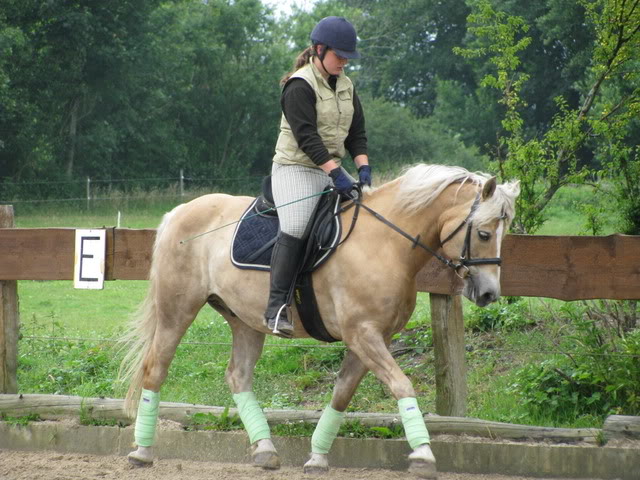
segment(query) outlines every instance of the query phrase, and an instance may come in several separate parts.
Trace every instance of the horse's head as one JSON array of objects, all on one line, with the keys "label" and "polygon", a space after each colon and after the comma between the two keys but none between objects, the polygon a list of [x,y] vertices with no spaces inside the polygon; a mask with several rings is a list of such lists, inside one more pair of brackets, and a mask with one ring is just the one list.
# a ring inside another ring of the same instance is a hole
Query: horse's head
[{"label": "horse's head", "polygon": [[453,261],[456,272],[464,281],[463,295],[481,307],[497,300],[500,296],[501,243],[509,228],[515,213],[515,199],[519,193],[519,182],[497,185],[495,176],[485,181],[470,207],[468,203],[460,204],[457,215],[444,224],[440,234],[444,254]]}]

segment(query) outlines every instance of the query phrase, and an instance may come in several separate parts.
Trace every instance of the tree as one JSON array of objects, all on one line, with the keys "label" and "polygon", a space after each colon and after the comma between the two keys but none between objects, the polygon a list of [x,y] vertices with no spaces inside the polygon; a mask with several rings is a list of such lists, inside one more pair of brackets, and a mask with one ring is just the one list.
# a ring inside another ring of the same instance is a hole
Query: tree
[{"label": "tree", "polygon": [[470,66],[454,59],[451,54],[452,48],[462,42],[466,32],[466,20],[469,10],[464,0],[445,2],[433,0],[411,0],[400,2],[357,0],[345,0],[345,4],[362,12],[355,20],[360,38],[363,57],[361,62],[363,74],[359,78],[362,87],[375,97],[382,97],[410,108],[419,118],[431,114],[435,108],[437,93],[437,80],[456,80],[466,87],[468,92],[474,89],[474,81]]},{"label": "tree", "polygon": [[529,77],[520,71],[520,54],[532,41],[525,34],[529,28],[522,18],[496,11],[488,0],[480,0],[469,19],[470,29],[479,43],[471,48],[456,50],[468,59],[487,55],[495,69],[483,78],[483,85],[501,92],[500,103],[506,108],[502,123],[505,133],[500,139],[494,157],[495,167],[502,177],[521,179],[522,190],[518,202],[518,216],[514,227],[521,232],[534,232],[544,221],[544,210],[559,188],[571,182],[582,182],[591,171],[577,162],[577,154],[593,135],[610,136],[620,131],[621,124],[628,124],[629,113],[637,111],[639,92],[637,88],[622,98],[617,98],[609,107],[600,110],[594,107],[604,84],[629,75],[627,68],[638,55],[640,46],[640,15],[639,0],[615,2],[607,0],[589,1],[579,0],[595,30],[595,37],[587,87],[578,108],[571,108],[564,97],[555,98],[558,109],[551,126],[538,137],[526,139],[521,111],[524,103],[520,94]]},{"label": "tree", "polygon": [[122,2],[5,0],[0,18],[0,50],[8,55],[0,60],[0,97],[5,107],[0,114],[0,131],[9,131],[0,147],[0,166],[13,183],[37,178],[50,180],[83,176],[117,179],[132,177],[163,177],[184,167],[190,176],[226,177],[269,168],[280,114],[278,79],[285,70],[285,46],[260,0],[225,1],[173,0],[127,0]]}]

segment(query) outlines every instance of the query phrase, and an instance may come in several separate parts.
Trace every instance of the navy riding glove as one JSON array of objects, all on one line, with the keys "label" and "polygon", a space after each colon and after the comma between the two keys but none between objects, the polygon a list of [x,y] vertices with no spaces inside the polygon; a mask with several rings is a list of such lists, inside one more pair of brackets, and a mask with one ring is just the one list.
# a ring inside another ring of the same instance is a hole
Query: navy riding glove
[{"label": "navy riding glove", "polygon": [[348,194],[352,191],[354,184],[339,166],[330,172],[329,175],[333,181],[336,191],[340,194]]},{"label": "navy riding glove", "polygon": [[372,178],[371,169],[370,165],[362,165],[362,166],[358,168],[359,178],[359,182],[361,186],[365,186],[365,185],[370,187],[372,183]]}]

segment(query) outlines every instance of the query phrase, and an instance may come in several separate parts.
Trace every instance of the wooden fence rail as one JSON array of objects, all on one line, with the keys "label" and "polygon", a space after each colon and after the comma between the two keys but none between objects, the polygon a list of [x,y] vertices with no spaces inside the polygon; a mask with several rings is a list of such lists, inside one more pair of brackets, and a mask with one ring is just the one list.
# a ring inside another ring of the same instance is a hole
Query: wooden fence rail
[{"label": "wooden fence rail", "polygon": [[[503,295],[543,297],[565,300],[604,299],[640,299],[640,236],[616,235],[606,236],[542,236],[508,235],[503,243],[501,283]],[[17,322],[9,312],[17,306],[16,280],[73,280],[74,265],[75,230],[68,228],[14,229],[11,206],[0,206],[0,341],[0,393],[15,393],[17,386],[15,380]],[[437,414],[464,417],[466,406],[466,388],[464,354],[464,329],[458,279],[451,271],[433,260],[417,275],[418,290],[430,293],[436,372],[436,396]],[[108,228],[105,280],[147,280],[155,234],[155,229],[130,229]]]}]

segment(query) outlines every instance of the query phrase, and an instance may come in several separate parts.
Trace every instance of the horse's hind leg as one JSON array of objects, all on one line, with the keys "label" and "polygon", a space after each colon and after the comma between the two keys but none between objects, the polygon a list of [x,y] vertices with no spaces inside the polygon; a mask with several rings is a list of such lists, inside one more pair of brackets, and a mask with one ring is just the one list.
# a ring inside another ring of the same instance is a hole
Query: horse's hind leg
[{"label": "horse's hind leg", "polygon": [[128,455],[129,462],[136,466],[150,466],[153,462],[152,447],[155,441],[155,432],[157,423],[160,389],[166,378],[171,363],[175,355],[177,347],[188,328],[203,305],[194,300],[189,302],[173,300],[161,300],[158,306],[153,305],[152,310],[157,317],[157,322],[149,348],[145,355],[142,363],[141,394],[136,420],[135,433],[136,450]]},{"label": "horse's hind leg", "polygon": [[303,468],[304,473],[326,473],[329,468],[327,455],[336,436],[344,417],[344,412],[348,406],[357,388],[368,369],[352,351],[348,350],[343,360],[334,389],[330,404],[325,408],[312,437],[312,450],[310,458],[305,464]]},{"label": "horse's hind leg", "polygon": [[252,329],[235,317],[224,315],[232,330],[233,338],[232,354],[226,373],[226,380],[230,388],[240,416],[252,446],[252,460],[254,466],[266,469],[278,469],[280,465],[280,459],[272,442],[269,427],[265,416],[258,403],[252,390],[254,369],[263,349],[265,334]]}]

